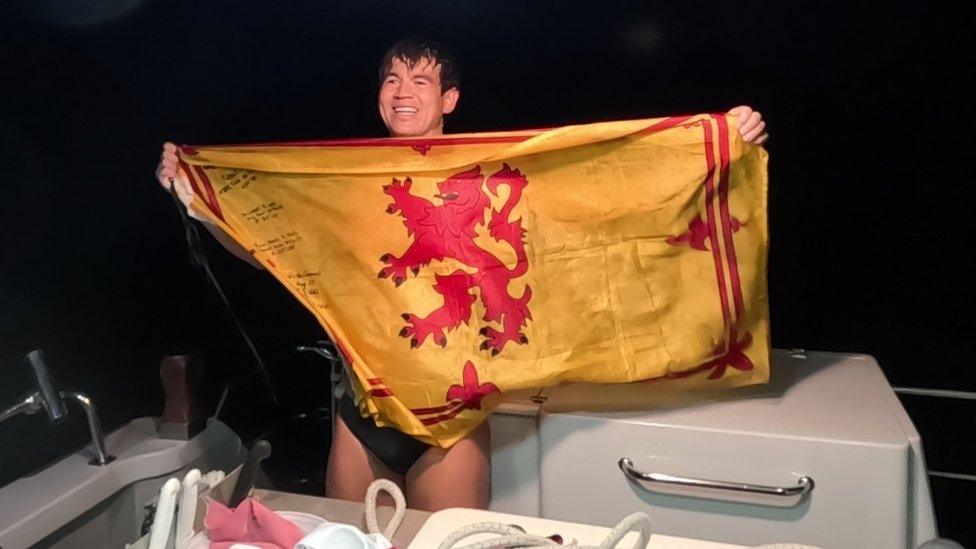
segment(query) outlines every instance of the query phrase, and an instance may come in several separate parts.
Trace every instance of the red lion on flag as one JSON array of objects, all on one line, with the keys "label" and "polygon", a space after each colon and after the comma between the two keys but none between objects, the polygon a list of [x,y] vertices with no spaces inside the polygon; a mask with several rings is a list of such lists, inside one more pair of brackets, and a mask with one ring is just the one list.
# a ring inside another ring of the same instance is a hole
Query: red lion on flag
[{"label": "red lion on flag", "polygon": [[[413,241],[402,255],[385,254],[379,259],[387,265],[379,271],[379,278],[390,278],[398,288],[406,279],[408,269],[415,275],[432,261],[453,258],[474,269],[473,275],[459,269],[448,275],[435,275],[434,290],[444,298],[444,304],[424,318],[407,312],[402,315],[407,324],[400,332],[400,336],[409,339],[411,348],[421,346],[428,337],[443,347],[448,343],[444,330],[452,330],[469,321],[475,297],[471,290],[477,287],[485,309],[484,321],[499,323],[501,330],[485,325],[479,333],[486,338],[481,345],[482,350],[491,350],[492,355],[499,354],[509,341],[527,345],[528,339],[521,331],[531,317],[528,306],[532,290],[527,284],[521,297],[516,298],[508,293],[509,282],[527,273],[528,266],[521,218],[509,222],[509,215],[517,204],[528,181],[519,171],[504,164],[502,169],[485,179],[479,166],[451,176],[437,184],[439,192],[435,197],[443,202],[440,206],[410,193],[412,183],[409,177],[401,181],[396,178],[382,189],[395,200],[387,208],[387,213],[400,215]],[[511,270],[498,258],[475,243],[476,227],[484,225],[486,212],[491,206],[490,197],[482,188],[483,183],[495,197],[499,186],[506,185],[510,188],[509,196],[500,210],[492,209],[488,226],[490,237],[506,242],[514,249],[517,261]]]}]

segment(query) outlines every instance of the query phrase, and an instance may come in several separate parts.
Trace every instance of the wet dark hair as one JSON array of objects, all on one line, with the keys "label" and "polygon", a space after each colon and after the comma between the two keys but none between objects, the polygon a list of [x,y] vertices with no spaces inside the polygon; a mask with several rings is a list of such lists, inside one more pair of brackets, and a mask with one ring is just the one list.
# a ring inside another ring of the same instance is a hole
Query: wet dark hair
[{"label": "wet dark hair", "polygon": [[414,39],[406,39],[395,43],[385,54],[379,68],[379,82],[381,86],[385,80],[394,60],[401,60],[411,68],[422,59],[426,59],[435,65],[440,65],[441,93],[454,88],[460,89],[460,77],[456,59],[454,55],[442,45],[434,41]]}]

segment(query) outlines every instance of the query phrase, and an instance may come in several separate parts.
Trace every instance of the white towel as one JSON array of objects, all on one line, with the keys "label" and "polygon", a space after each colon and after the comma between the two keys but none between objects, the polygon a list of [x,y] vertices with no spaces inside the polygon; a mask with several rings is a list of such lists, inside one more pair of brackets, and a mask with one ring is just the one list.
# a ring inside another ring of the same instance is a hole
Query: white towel
[{"label": "white towel", "polygon": [[303,538],[295,545],[294,549],[392,549],[392,543],[380,534],[365,534],[357,528],[349,525],[337,523],[330,523],[319,526]]}]

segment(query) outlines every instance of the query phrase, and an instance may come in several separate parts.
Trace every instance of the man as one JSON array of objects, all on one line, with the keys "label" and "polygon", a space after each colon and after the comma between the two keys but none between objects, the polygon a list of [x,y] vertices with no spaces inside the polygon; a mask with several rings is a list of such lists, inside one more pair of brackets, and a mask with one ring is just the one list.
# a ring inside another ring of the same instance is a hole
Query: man
[{"label": "man", "polygon": [[[327,471],[326,492],[329,497],[362,501],[369,484],[377,478],[389,478],[404,488],[409,507],[431,511],[453,507],[488,508],[490,486],[489,427],[487,422],[447,450],[428,446],[391,428],[377,428],[371,419],[361,417],[347,394],[339,402]],[[389,50],[381,63],[378,102],[379,114],[392,137],[428,137],[443,135],[444,116],[454,111],[460,96],[459,77],[454,57],[440,45],[430,42],[401,41]],[[188,204],[192,195],[186,182],[178,180],[176,148],[172,143],[165,143],[156,176],[167,190],[172,181],[177,180],[177,193]],[[741,135],[746,142],[761,145],[768,137],[761,114],[743,105],[729,112],[739,117]],[[214,226],[205,224],[218,241],[236,256],[260,269],[260,264],[243,248]]]}]

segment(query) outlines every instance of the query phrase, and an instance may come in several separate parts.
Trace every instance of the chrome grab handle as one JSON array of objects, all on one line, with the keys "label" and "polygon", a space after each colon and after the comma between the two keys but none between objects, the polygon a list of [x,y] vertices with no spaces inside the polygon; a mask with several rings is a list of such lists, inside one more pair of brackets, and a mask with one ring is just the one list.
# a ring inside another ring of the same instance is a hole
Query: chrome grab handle
[{"label": "chrome grab handle", "polygon": [[55,423],[64,419],[68,414],[66,401],[71,400],[78,402],[85,412],[96,457],[90,461],[90,465],[104,466],[116,459],[105,452],[103,429],[92,398],[85,393],[78,391],[57,391],[51,379],[41,350],[33,350],[26,357],[34,372],[38,389],[26,395],[20,402],[0,411],[0,422],[19,414],[32,415],[43,409],[47,414],[51,423]]},{"label": "chrome grab handle", "polygon": [[796,486],[788,487],[780,487],[712,480],[678,477],[660,473],[647,473],[635,469],[632,459],[624,457],[618,461],[618,466],[629,479],[654,485],[675,486],[716,489],[739,493],[760,494],[764,495],[788,497],[793,496],[802,496],[813,491],[815,484],[811,477],[805,476],[799,478]]},{"label": "chrome grab handle", "polygon": [[115,457],[108,455],[105,449],[104,438],[104,434],[96,408],[93,400],[88,394],[78,391],[60,391],[60,398],[67,400],[73,400],[81,405],[86,415],[92,442],[95,454],[95,458],[88,463],[91,465],[103,466],[115,460]]}]

